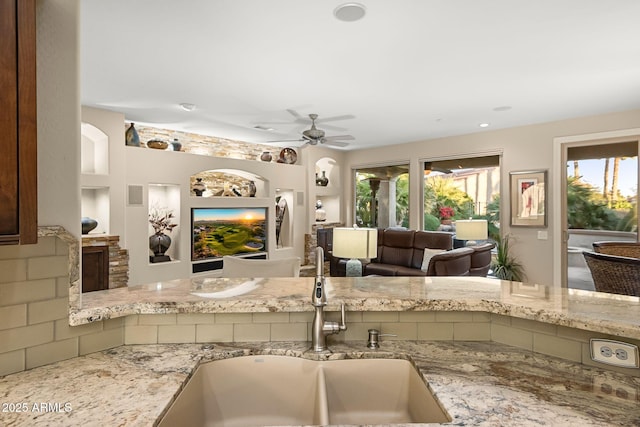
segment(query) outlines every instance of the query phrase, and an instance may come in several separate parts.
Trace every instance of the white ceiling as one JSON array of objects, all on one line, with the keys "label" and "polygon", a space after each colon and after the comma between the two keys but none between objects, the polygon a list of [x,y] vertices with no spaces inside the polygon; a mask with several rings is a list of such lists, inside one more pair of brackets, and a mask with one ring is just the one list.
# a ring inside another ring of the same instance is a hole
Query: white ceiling
[{"label": "white ceiling", "polygon": [[[349,134],[355,137],[347,149],[359,149],[625,110],[640,108],[640,0],[361,0],[367,15],[358,22],[342,22],[333,17],[333,9],[344,2],[321,0],[82,0],[81,69],[82,104],[124,112],[127,121],[257,143],[273,140],[298,138],[307,125],[296,121],[290,110],[302,116],[317,112],[319,119],[352,114],[354,118],[317,124],[328,136]],[[188,113],[179,107],[180,102],[196,104],[196,109]],[[253,129],[258,125],[275,128],[271,131]],[[495,111],[508,105],[512,109]]]}]

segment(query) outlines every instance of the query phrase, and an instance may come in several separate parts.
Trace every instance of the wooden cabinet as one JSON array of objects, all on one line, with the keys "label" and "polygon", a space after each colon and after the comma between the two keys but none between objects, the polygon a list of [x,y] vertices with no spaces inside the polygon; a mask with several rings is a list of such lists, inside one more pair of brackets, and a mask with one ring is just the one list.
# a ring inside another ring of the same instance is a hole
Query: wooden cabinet
[{"label": "wooden cabinet", "polygon": [[0,244],[24,244],[37,243],[37,186],[36,95],[36,48],[35,0],[0,0],[0,202]]},{"label": "wooden cabinet", "polygon": [[109,288],[109,246],[104,245],[102,246],[88,246],[82,248],[82,292],[88,292],[101,290],[105,290]]}]

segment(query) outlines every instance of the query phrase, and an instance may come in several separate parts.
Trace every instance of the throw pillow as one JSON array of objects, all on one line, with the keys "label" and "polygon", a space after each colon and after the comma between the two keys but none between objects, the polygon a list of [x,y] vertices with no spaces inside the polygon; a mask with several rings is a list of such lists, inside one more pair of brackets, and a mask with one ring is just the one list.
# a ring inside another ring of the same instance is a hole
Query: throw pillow
[{"label": "throw pillow", "polygon": [[421,270],[425,272],[428,270],[429,263],[432,257],[440,253],[447,252],[441,249],[433,249],[425,248],[424,250],[422,266],[421,265]]}]

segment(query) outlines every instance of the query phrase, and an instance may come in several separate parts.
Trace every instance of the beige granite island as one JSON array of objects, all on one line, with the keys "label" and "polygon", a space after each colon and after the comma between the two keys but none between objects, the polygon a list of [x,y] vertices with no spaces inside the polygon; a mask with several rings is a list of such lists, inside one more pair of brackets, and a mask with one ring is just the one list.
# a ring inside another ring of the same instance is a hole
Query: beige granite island
[{"label": "beige granite island", "polygon": [[[637,298],[576,291],[556,291],[542,286],[474,278],[327,278],[328,311],[337,310],[340,302],[346,303],[348,330],[329,342],[335,358],[395,357],[413,359],[453,420],[450,425],[508,426],[537,425],[579,426],[640,425],[640,370],[610,367],[590,361],[588,340],[592,337],[614,338],[637,344],[640,337],[640,304]],[[127,331],[141,328],[154,331],[156,341],[143,345],[126,345],[0,378],[0,395],[7,410],[0,413],[0,425],[22,426],[41,425],[97,425],[152,426],[158,420],[200,361],[254,354],[275,354],[317,358],[307,352],[312,311],[310,300],[313,278],[281,279],[226,279],[201,277],[84,294],[82,308],[71,313],[70,323],[78,324],[127,315],[124,326],[125,344],[141,344]],[[371,351],[365,347],[366,331],[369,326],[400,335],[383,342],[381,350]],[[257,325],[268,335],[241,343],[241,330]],[[231,334],[220,340],[199,332],[213,326],[230,329]],[[278,339],[282,326],[304,331],[293,340]],[[161,341],[177,330],[182,344]]]},{"label": "beige granite island", "polygon": [[[505,316],[634,339],[640,339],[640,298],[569,289],[564,289],[477,277],[328,277],[326,281],[328,303],[327,311],[338,310],[340,303],[344,303],[347,310],[354,313],[373,312],[477,312]],[[310,301],[314,278],[250,278],[246,279],[201,277],[162,282],[83,294],[81,309],[71,309],[70,324],[77,325],[117,317],[140,314],[312,312]]]},{"label": "beige granite island", "polygon": [[[640,426],[640,404],[637,399],[637,391],[640,387],[639,379],[542,355],[496,343],[395,341],[383,342],[379,350],[373,351],[367,349],[364,341],[337,343],[331,347],[334,352],[329,358],[408,358],[416,364],[452,420],[448,425],[497,426]],[[305,353],[309,343],[280,343],[131,345],[91,354],[0,378],[0,393],[3,410],[0,414],[0,426],[151,426],[155,425],[198,362],[254,354],[271,354],[315,358],[315,354]]]}]

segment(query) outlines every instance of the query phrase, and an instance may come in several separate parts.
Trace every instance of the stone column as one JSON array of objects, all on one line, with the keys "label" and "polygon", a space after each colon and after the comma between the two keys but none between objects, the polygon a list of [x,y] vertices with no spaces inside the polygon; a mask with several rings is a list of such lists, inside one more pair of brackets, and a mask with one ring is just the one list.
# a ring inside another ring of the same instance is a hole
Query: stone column
[{"label": "stone column", "polygon": [[379,202],[378,211],[378,217],[377,228],[384,228],[397,226],[396,209],[396,184],[397,178],[392,178],[392,179],[380,181],[380,188],[378,192],[378,198]]}]

